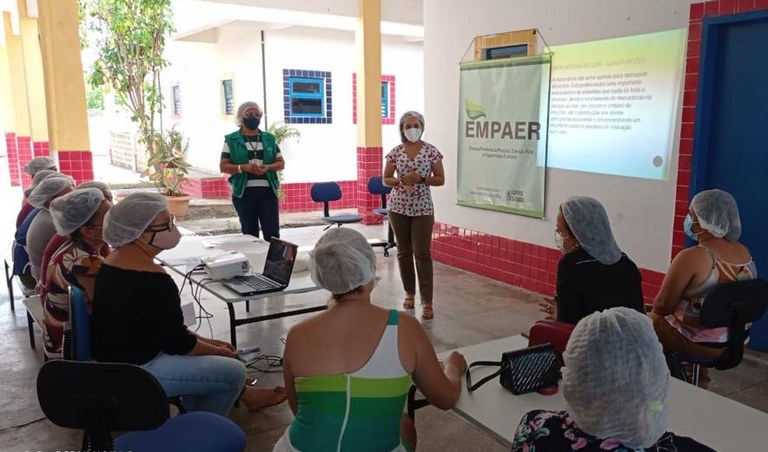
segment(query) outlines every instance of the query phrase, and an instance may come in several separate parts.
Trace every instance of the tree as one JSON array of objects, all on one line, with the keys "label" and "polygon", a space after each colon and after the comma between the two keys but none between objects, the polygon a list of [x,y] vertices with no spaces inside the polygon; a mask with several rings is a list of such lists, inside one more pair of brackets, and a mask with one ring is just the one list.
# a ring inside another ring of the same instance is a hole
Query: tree
[{"label": "tree", "polygon": [[167,37],[173,30],[171,0],[79,0],[81,24],[81,41],[95,50],[96,60],[87,81],[94,87],[110,86],[131,112],[131,120],[138,126],[140,141],[147,147],[148,155],[153,155],[155,136],[155,119],[159,116],[162,99],[160,88],[160,71],[168,64],[163,55]]}]

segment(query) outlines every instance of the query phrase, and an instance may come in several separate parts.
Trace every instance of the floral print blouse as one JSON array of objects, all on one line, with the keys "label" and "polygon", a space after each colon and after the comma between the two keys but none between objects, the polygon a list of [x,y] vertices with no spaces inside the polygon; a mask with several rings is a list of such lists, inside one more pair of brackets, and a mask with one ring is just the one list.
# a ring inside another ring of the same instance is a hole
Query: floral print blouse
[{"label": "floral print blouse", "polygon": [[607,451],[622,452],[714,452],[714,450],[686,437],[677,436],[669,432],[665,433],[656,444],[646,449],[637,449],[626,447],[616,440],[611,438],[597,438],[579,430],[575,422],[566,411],[555,411],[535,410],[526,414],[517,428],[512,446],[512,452],[557,452],[564,451],[603,452]]},{"label": "floral print blouse", "polygon": [[[406,216],[420,216],[433,215],[434,211],[430,188],[425,184],[418,183],[414,185],[415,191],[409,192],[402,186],[393,187],[388,203],[388,210]],[[396,146],[386,156],[386,161],[394,165],[397,177],[403,176],[413,171],[425,177],[432,175],[432,166],[444,158],[436,147],[428,143],[424,142],[423,146],[413,160],[408,157],[403,144]]]}]

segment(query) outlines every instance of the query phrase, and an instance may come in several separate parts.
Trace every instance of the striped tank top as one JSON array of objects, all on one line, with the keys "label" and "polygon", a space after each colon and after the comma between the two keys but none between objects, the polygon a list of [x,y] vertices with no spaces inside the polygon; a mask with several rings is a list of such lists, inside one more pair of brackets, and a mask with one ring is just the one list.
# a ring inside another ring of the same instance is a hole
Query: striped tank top
[{"label": "striped tank top", "polygon": [[296,416],[283,437],[275,446],[275,451],[407,451],[400,439],[400,425],[407,395],[411,385],[411,377],[401,366],[398,350],[398,310],[390,310],[387,324],[380,340],[370,359],[357,371],[347,374],[327,375],[295,378],[295,387],[298,405]]}]

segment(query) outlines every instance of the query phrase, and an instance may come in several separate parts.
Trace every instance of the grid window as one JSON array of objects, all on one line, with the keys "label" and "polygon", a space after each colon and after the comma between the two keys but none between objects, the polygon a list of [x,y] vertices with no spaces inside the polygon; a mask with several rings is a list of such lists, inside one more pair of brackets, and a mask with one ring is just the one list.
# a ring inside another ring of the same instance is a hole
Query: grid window
[{"label": "grid window", "polygon": [[389,81],[381,81],[381,114],[382,118],[388,118],[390,109],[389,104]]},{"label": "grid window", "polygon": [[172,86],[172,100],[173,106],[172,104],[173,115],[177,117],[181,117],[181,107],[180,88],[179,84]]},{"label": "grid window", "polygon": [[227,79],[222,81],[223,105],[224,115],[234,115],[234,104],[233,87],[233,83],[232,79]]},{"label": "grid window", "polygon": [[284,115],[286,123],[319,123],[323,124],[332,122],[332,99],[331,76],[330,72],[284,69],[283,73],[284,83]]}]

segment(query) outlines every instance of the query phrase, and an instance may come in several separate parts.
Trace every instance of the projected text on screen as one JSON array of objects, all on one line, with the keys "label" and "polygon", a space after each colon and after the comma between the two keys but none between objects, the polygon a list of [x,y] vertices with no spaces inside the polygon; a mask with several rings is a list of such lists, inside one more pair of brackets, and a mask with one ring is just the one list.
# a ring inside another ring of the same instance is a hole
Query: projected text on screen
[{"label": "projected text on screen", "polygon": [[684,29],[664,32],[554,47],[551,79],[548,158],[546,163],[549,167],[624,176],[657,179],[666,179],[669,162],[673,147],[673,135],[679,98],[685,38]]}]

